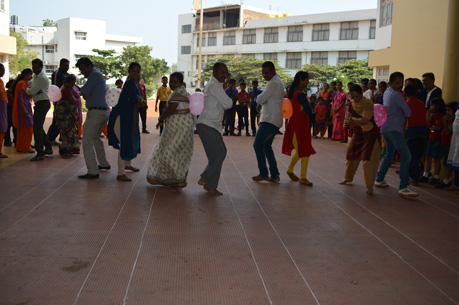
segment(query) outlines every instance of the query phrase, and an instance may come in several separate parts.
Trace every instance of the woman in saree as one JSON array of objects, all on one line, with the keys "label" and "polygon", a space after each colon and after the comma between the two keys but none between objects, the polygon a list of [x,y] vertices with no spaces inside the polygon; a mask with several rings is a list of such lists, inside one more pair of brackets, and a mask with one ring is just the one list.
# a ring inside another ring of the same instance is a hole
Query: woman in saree
[{"label": "woman in saree", "polygon": [[34,72],[30,69],[24,69],[18,77],[14,85],[12,91],[14,95],[13,114],[13,125],[17,130],[17,135],[16,148],[17,152],[28,153],[34,153],[35,151],[31,148],[31,144],[33,133],[33,116],[31,100],[29,95],[27,95],[26,90],[28,87],[28,83],[32,78]]},{"label": "woman in saree", "polygon": [[61,89],[62,99],[55,103],[55,113],[56,123],[59,129],[62,143],[59,148],[60,155],[65,158],[71,157],[74,151],[79,153],[78,124],[77,126],[78,110],[77,100],[78,96],[74,91],[73,88],[76,82],[76,76],[72,74],[65,78],[63,87]]},{"label": "woman in saree", "polygon": [[164,125],[163,133],[154,150],[148,171],[147,180],[150,184],[167,186],[184,187],[187,185],[187,177],[193,151],[194,143],[193,133],[194,125],[190,112],[188,94],[183,82],[183,75],[177,71],[170,75],[170,87],[173,92],[170,96],[163,113],[160,117],[156,129]]},{"label": "woman in saree", "polygon": [[337,82],[336,86],[337,90],[335,95],[332,106],[333,114],[333,130],[332,139],[339,141],[343,140],[343,128],[346,110],[345,106],[347,94],[343,91],[342,82]]},{"label": "woman in saree", "polygon": [[[295,149],[295,153],[292,157],[287,170],[287,174],[292,181],[297,181],[301,184],[309,186],[314,184],[306,179],[309,160],[311,155],[316,153],[311,143],[311,137],[309,121],[309,115],[312,114],[312,110],[307,99],[307,97],[304,91],[309,82],[309,77],[308,72],[298,71],[295,76],[288,95],[289,98],[292,102],[293,113],[287,125],[283,140],[282,153],[288,155]],[[293,171],[296,164],[301,159],[301,170],[299,179]]]},{"label": "woman in saree", "polygon": [[132,62],[128,68],[128,73],[129,77],[123,87],[117,104],[112,109],[110,115],[107,129],[109,145],[119,150],[118,159],[118,171],[117,180],[131,182],[133,180],[125,174],[125,169],[135,172],[140,171],[130,163],[140,152],[139,112],[139,107],[146,107],[146,102],[143,98],[143,95],[140,87],[141,65],[136,62]]}]

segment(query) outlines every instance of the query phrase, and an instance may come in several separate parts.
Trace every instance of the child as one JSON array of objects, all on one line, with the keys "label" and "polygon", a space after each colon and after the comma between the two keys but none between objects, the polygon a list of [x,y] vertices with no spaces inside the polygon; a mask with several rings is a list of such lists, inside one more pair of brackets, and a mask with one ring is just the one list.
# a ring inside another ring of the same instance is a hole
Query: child
[{"label": "child", "polygon": [[318,98],[318,103],[315,107],[314,109],[315,115],[315,123],[314,121],[315,129],[314,138],[317,138],[317,134],[320,132],[321,139],[322,138],[324,138],[326,130],[325,123],[326,125],[326,120],[327,108],[325,105],[325,100],[321,97]]},{"label": "child", "polygon": [[[440,166],[441,152],[441,135],[443,128],[443,117],[445,114],[445,106],[444,102],[442,98],[434,98],[430,103],[431,105],[426,114],[427,127],[429,128],[429,139],[427,145],[425,165],[424,170],[423,177],[421,177],[420,182],[427,182],[434,185],[439,183]],[[429,181],[428,179],[430,174],[432,159],[433,159],[435,171],[434,172],[434,177]]]},{"label": "child", "polygon": [[449,150],[447,165],[454,170],[454,185],[449,186],[446,190],[453,190],[459,187],[459,114],[458,107],[459,105],[456,101],[457,106],[456,107],[455,119],[453,123],[453,130],[451,142],[450,147],[450,152]]},{"label": "child", "polygon": [[453,102],[446,105],[446,113],[443,119],[443,130],[441,134],[441,157],[444,158],[444,163],[445,167],[444,174],[444,178],[443,182],[436,184],[435,188],[439,189],[443,189],[451,186],[451,176],[453,169],[447,166],[448,155],[449,153],[453,130],[453,123],[455,119],[455,114],[458,102]]},{"label": "child", "polygon": [[[232,136],[237,136],[234,132],[235,117],[236,111],[236,107],[237,95],[238,93],[236,87],[236,80],[231,78],[228,82],[228,87],[225,91],[226,95],[231,98],[233,102],[233,104],[232,108],[226,110],[225,113],[225,127],[224,131],[223,136],[227,136],[229,134]],[[230,131],[230,133],[227,132]]]},{"label": "child", "polygon": [[[162,84],[157,90],[157,96],[155,106],[155,112],[158,112],[158,100],[159,102],[159,115],[160,117],[163,113],[166,107],[167,102],[172,91],[171,91],[170,87],[167,86],[168,82],[168,78],[164,75],[161,79]],[[163,128],[164,128],[163,124],[161,124],[160,129],[160,137],[162,134]]]},{"label": "child", "polygon": [[248,106],[250,102],[250,97],[247,91],[246,90],[246,83],[241,81],[239,89],[241,89],[240,90],[237,96],[239,105],[238,110],[238,134],[236,135],[240,136],[241,135],[241,131],[245,125],[246,132],[246,136],[250,136],[249,130],[248,113]]},{"label": "child", "polygon": [[[317,100],[317,96],[313,94],[308,99],[309,104],[312,111],[312,112],[309,116],[309,120],[310,130],[312,127],[313,131],[312,136],[316,135],[315,134],[315,126],[314,121],[315,123],[315,108]],[[307,96],[307,92],[305,88],[304,92]]]},{"label": "child", "polygon": [[[347,94],[346,102],[345,107],[346,107],[344,119],[343,130],[343,135],[341,140],[340,143],[347,143],[348,141],[349,136],[352,135],[352,130],[349,129],[353,128],[347,123],[348,112],[349,106],[351,102],[351,98],[350,94]],[[367,82],[364,88],[365,81],[366,79],[362,79],[362,89],[366,91],[365,87],[366,88],[368,89],[368,84]],[[351,86],[355,83],[351,82],[348,82],[347,86],[349,91]]]},{"label": "child", "polygon": [[250,90],[249,95],[251,100],[250,103],[250,121],[252,132],[252,136],[255,136],[259,119],[259,113],[257,110],[257,98],[262,92],[262,90],[258,89],[258,81],[253,79],[252,84],[252,90]]},{"label": "child", "polygon": [[122,89],[123,83],[124,82],[120,79],[116,80],[115,84],[118,89]]}]

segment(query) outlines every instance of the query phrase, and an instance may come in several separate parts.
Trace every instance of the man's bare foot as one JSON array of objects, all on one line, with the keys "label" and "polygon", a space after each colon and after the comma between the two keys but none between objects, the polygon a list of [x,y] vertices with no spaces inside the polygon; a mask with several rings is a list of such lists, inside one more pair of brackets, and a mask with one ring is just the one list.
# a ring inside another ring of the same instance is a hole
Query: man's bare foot
[{"label": "man's bare foot", "polygon": [[224,194],[220,192],[216,189],[209,189],[208,187],[204,186],[204,190],[205,190],[210,194],[216,196],[221,196]]},{"label": "man's bare foot", "polygon": [[338,183],[342,185],[350,184],[352,181],[351,181],[344,179],[340,182]]},{"label": "man's bare foot", "polygon": [[202,177],[198,180],[198,184],[201,185],[203,185],[204,186],[206,182],[206,179]]}]

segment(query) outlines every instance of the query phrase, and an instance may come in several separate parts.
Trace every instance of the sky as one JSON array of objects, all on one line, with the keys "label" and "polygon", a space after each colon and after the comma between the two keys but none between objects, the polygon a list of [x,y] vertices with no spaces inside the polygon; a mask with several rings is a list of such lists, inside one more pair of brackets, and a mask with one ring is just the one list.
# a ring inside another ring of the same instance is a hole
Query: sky
[{"label": "sky", "polygon": [[[106,20],[107,34],[142,37],[143,41],[142,45],[147,45],[153,48],[151,55],[156,58],[165,59],[169,66],[177,61],[177,55],[178,15],[190,13],[193,0],[167,0],[163,1],[153,0],[80,0],[76,1],[62,0],[10,0],[10,15],[17,15],[19,19],[19,24],[25,26],[42,25],[42,19],[56,20],[71,17]],[[377,8],[377,0],[294,0],[249,0],[239,1],[203,0],[204,8],[220,6],[226,4],[243,4],[254,7],[281,12],[281,14],[288,13],[292,16],[319,13],[355,10]]]}]

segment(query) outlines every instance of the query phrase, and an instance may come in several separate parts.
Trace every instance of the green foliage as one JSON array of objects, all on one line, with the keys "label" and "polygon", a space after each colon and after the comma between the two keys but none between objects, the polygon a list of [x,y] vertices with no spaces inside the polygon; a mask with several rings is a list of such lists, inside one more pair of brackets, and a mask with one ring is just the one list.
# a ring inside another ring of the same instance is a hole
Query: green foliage
[{"label": "green foliage", "polygon": [[43,26],[52,26],[56,27],[57,26],[57,22],[54,21],[49,19],[44,19],[43,22]]},{"label": "green foliage", "polygon": [[[261,67],[265,60],[260,59],[250,56],[243,56],[234,58],[229,56],[225,56],[218,58],[213,58],[206,63],[202,71],[201,77],[204,82],[210,80],[212,73],[212,68],[215,62],[224,62],[228,67],[228,69],[232,76],[231,77],[237,80],[240,79],[244,79],[248,87],[250,87],[253,80],[258,80],[260,86],[264,86],[266,82],[262,76],[261,71]],[[286,84],[291,82],[291,76],[288,74],[286,69],[278,65],[276,61],[274,61],[277,73],[283,82]]]},{"label": "green foliage", "polygon": [[309,73],[309,80],[310,82],[309,87],[315,87],[319,90],[323,83],[328,83],[336,78],[337,72],[337,66],[323,65],[310,64],[306,64],[302,66],[302,70]]},{"label": "green foliage", "polygon": [[123,52],[120,57],[121,61],[125,67],[126,75],[128,65],[132,62],[138,62],[141,66],[141,81],[146,84],[152,84],[154,76],[159,76],[165,74],[169,69],[167,63],[164,59],[160,59],[154,58],[150,55],[152,48],[149,46],[128,46],[123,48]]},{"label": "green foliage", "polygon": [[17,77],[21,72],[23,70],[27,68],[32,68],[31,61],[38,57],[38,53],[30,50],[27,46],[27,42],[22,33],[18,33],[10,29],[10,36],[16,38],[16,49],[17,55],[9,55],[9,69],[11,76]]},{"label": "green foliage", "polygon": [[373,74],[373,69],[368,66],[368,58],[363,60],[350,60],[342,64],[338,64],[338,71],[343,75],[350,81],[360,84],[360,80],[364,78],[372,78]]},{"label": "green foliage", "polygon": [[115,56],[115,50],[101,50],[96,48],[91,50],[99,55],[88,55],[88,57],[93,63],[95,67],[101,71],[104,76],[108,79],[113,78],[120,78],[126,74],[123,73],[124,69],[123,64],[120,60],[120,56]]},{"label": "green foliage", "polygon": [[151,98],[152,97],[154,92],[156,92],[156,84],[154,83],[150,83],[145,85],[146,87],[146,93],[147,99]]}]

